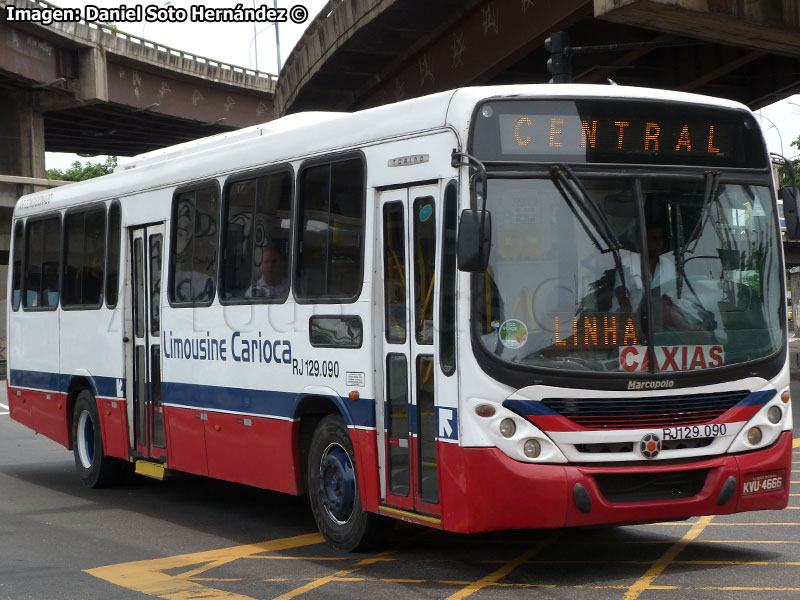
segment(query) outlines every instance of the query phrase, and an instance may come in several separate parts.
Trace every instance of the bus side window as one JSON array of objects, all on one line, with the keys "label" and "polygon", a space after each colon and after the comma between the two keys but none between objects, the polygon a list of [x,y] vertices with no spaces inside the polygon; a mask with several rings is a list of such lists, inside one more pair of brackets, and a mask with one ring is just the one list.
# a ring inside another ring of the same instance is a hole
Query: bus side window
[{"label": "bus side window", "polygon": [[226,300],[257,298],[263,301],[284,300],[288,292],[289,266],[289,242],[291,227],[292,174],[288,171],[282,171],[251,179],[235,182],[226,187],[226,202],[224,206],[225,234],[222,274],[222,297]]},{"label": "bus side window", "polygon": [[14,244],[12,264],[12,310],[18,310],[21,302],[22,276],[23,237],[23,223],[20,221],[15,224],[14,233]]},{"label": "bus side window", "polygon": [[119,266],[121,251],[121,210],[119,202],[111,202],[108,215],[108,227],[105,288],[106,292],[106,304],[108,308],[114,308],[117,302],[119,283]]},{"label": "bus side window", "polygon": [[68,213],[65,218],[64,232],[65,240],[65,257],[62,284],[63,292],[62,305],[66,307],[80,306],[95,307],[102,304],[104,275],[105,247],[105,206],[98,209]]},{"label": "bus side window", "polygon": [[433,321],[433,290],[435,283],[435,241],[436,237],[434,199],[429,196],[416,198],[413,204],[414,226],[414,236],[415,242],[413,258],[414,286],[414,316],[416,341],[420,344],[432,344],[434,332]]},{"label": "bus side window", "polygon": [[441,275],[439,330],[440,343],[439,348],[441,368],[445,375],[452,375],[455,370],[456,344],[455,338],[456,284],[457,271],[456,266],[457,230],[458,218],[456,184],[452,181],[446,188],[444,200]]},{"label": "bus side window", "polygon": [[216,280],[219,214],[219,195],[215,185],[210,185],[177,194],[173,202],[172,237],[170,264],[172,268],[169,298],[171,302],[188,305],[209,305],[213,301],[216,290]]},{"label": "bus side window", "polygon": [[302,223],[298,230],[297,295],[305,299],[355,300],[360,292],[363,268],[364,212],[364,166],[361,158],[353,158],[304,168],[299,179],[299,198]]},{"label": "bus side window", "polygon": [[225,299],[243,298],[250,284],[251,269],[253,248],[254,210],[257,188],[257,178],[233,182],[226,187],[224,210],[224,218],[226,227],[223,257],[221,296]]},{"label": "bus side window", "polygon": [[26,240],[26,257],[23,300],[25,308],[54,308],[58,305],[59,293],[59,266],[61,242],[61,230],[60,215],[28,222]]}]

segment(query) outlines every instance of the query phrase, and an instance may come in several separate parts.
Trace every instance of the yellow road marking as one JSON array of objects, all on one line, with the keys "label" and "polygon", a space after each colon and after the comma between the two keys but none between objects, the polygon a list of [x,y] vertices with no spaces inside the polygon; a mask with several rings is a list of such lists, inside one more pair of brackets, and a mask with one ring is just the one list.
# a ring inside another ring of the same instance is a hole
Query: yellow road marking
[{"label": "yellow road marking", "polygon": [[624,596],[622,600],[636,600],[653,582],[680,553],[686,546],[700,535],[707,525],[711,523],[713,516],[706,516],[700,518],[682,538],[665,551],[663,555],[654,563],[643,576],[630,587]]},{"label": "yellow road marking", "polygon": [[800,541],[771,540],[708,540],[704,539],[701,543],[706,544],[800,544]]},{"label": "yellow road marking", "polygon": [[561,532],[557,530],[542,540],[533,548],[514,559],[492,573],[473,583],[456,593],[449,596],[447,600],[461,600],[490,585],[495,583],[512,572],[517,567],[526,562],[533,556],[546,547],[550,545],[560,536]]},{"label": "yellow road marking", "polygon": [[310,556],[300,556],[296,557],[290,556],[285,556],[270,555],[266,556],[254,556],[248,557],[253,559],[268,560],[289,560],[320,561],[341,561],[350,560],[346,557],[332,557]]},{"label": "yellow road marking", "polygon": [[771,526],[779,526],[783,527],[798,526],[800,525],[800,523],[768,523],[761,522],[763,523],[712,523],[708,526],[719,527],[747,527],[756,526],[760,527]]},{"label": "yellow road marking", "polygon": [[[639,560],[593,559],[581,559],[579,560],[531,560],[524,563],[527,565],[599,565],[603,564],[624,565],[651,565],[658,561]],[[800,566],[800,562],[795,561],[791,562],[781,561],[743,561],[721,560],[674,560],[669,563],[675,565],[723,566],[739,565],[756,566]],[[484,562],[501,562],[499,561],[481,561]],[[705,543],[704,539],[701,543]],[[621,586],[626,588],[629,586]]]},{"label": "yellow road marking", "polygon": [[[284,550],[323,543],[321,534],[315,533],[280,539],[257,544],[239,546],[170,557],[116,564],[87,570],[85,572],[115,585],[153,596],[173,600],[201,599],[205,600],[254,600],[250,597],[206,587],[190,579],[210,570],[242,558],[248,558],[260,553]],[[168,570],[185,568],[195,566],[196,568],[173,575],[165,574]]]},{"label": "yellow road marking", "polygon": [[800,566],[800,562],[795,561],[791,562],[777,561],[725,561],[713,561],[694,560],[690,561],[674,561],[673,564],[688,565],[726,566],[735,565],[764,566]]},{"label": "yellow road marking", "polygon": [[800,447],[800,438],[798,438],[793,440],[793,448],[797,448]]},{"label": "yellow road marking", "polygon": [[[711,527],[749,527],[756,526],[760,527],[775,526],[779,526],[783,527],[788,526],[798,526],[800,523],[782,523],[760,522],[756,523],[738,522],[734,522],[730,523],[726,522],[712,522],[705,525]],[[667,526],[686,526],[690,523],[661,523],[657,524],[652,524],[650,525]],[[692,523],[692,525],[696,525],[698,523]]]},{"label": "yellow road marking", "polygon": [[316,589],[328,583],[344,577],[364,567],[380,562],[390,562],[396,559],[386,557],[397,552],[399,550],[393,549],[379,554],[373,557],[364,559],[360,561],[352,568],[342,570],[329,576],[318,578],[300,587],[285,594],[279,596],[274,600],[288,600],[312,590]]},{"label": "yellow road marking", "polygon": [[[538,584],[516,583],[505,583],[494,582],[487,584],[487,587],[494,587],[525,588],[548,589],[555,589],[560,586],[553,584]],[[450,584],[462,586],[469,585],[474,582],[464,581],[456,581],[442,580],[444,581],[433,582],[435,583]]]},{"label": "yellow road marking", "polygon": [[708,586],[696,588],[696,589],[703,590],[728,591],[787,591],[785,592],[794,591],[800,591],[800,588],[792,587],[787,587],[783,588],[779,587],[745,587],[731,586],[721,587]]}]

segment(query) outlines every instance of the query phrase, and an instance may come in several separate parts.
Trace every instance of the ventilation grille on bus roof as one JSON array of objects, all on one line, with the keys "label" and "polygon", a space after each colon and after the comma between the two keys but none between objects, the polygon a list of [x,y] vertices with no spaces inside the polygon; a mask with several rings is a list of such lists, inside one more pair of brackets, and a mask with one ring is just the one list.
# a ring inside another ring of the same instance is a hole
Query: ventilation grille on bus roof
[{"label": "ventilation grille on bus roof", "polygon": [[714,420],[746,398],[750,393],[746,391],[659,397],[620,398],[547,398],[542,400],[543,405],[577,424],[590,429],[635,429],[649,427],[683,426],[704,423]]}]

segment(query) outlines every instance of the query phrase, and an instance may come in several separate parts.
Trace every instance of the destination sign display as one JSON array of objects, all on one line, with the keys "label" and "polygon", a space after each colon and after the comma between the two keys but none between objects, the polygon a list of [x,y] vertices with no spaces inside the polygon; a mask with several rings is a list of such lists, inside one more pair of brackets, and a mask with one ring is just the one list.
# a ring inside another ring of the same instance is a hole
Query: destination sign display
[{"label": "destination sign display", "polygon": [[766,167],[766,151],[756,120],[748,112],[685,104],[634,100],[582,99],[578,100],[501,100],[488,102],[478,107],[472,140],[472,153],[482,160],[510,162],[659,164],[750,168]]}]

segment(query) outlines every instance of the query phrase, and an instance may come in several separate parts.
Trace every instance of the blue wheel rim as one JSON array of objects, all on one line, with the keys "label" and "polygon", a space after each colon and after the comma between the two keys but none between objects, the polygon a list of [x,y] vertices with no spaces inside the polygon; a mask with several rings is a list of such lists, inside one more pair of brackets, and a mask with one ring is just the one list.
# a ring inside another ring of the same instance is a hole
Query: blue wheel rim
[{"label": "blue wheel rim", "polygon": [[329,516],[336,524],[343,525],[348,521],[353,512],[356,493],[355,475],[352,463],[346,450],[336,442],[326,448],[320,461],[319,474],[319,487],[322,504]]}]

